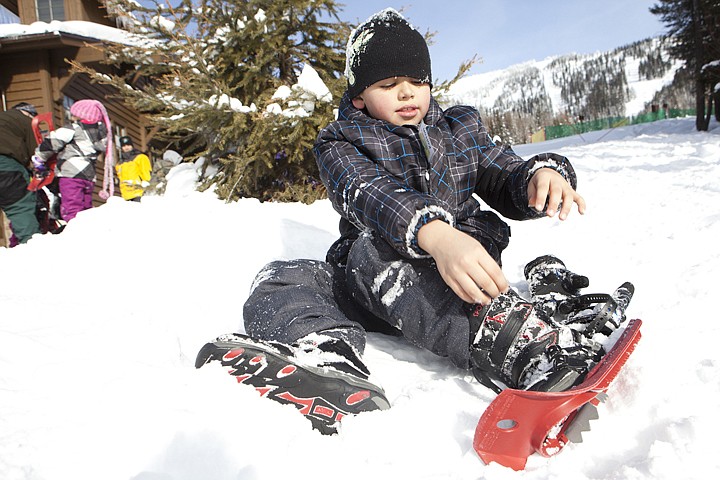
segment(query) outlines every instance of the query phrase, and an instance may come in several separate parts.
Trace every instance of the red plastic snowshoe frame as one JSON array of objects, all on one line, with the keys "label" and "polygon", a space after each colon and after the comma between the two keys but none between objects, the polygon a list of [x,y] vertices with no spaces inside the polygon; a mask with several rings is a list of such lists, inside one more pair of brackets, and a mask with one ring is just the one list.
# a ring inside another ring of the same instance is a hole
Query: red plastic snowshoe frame
[{"label": "red plastic snowshoe frame", "polygon": [[[49,184],[52,182],[55,176],[56,156],[54,156],[46,162],[47,174],[43,175],[35,174],[28,185],[27,190],[32,191],[36,191]],[[51,112],[47,112],[36,115],[32,120],[32,127],[35,138],[38,145],[43,141],[44,137],[43,132],[39,126],[43,123],[47,125],[47,130],[44,131],[48,133],[54,129],[53,118]]]},{"label": "red plastic snowshoe frame", "polygon": [[535,452],[547,457],[557,454],[569,441],[565,433],[572,424],[580,408],[589,402],[596,406],[600,400],[597,396],[602,396],[624,365],[640,339],[641,320],[636,319],[630,321],[614,346],[588,374],[581,384],[566,391],[558,392],[538,392],[510,389],[503,390],[491,403],[482,416],[476,428],[473,446],[480,457],[487,464],[493,461],[516,470],[523,470],[529,456]]}]

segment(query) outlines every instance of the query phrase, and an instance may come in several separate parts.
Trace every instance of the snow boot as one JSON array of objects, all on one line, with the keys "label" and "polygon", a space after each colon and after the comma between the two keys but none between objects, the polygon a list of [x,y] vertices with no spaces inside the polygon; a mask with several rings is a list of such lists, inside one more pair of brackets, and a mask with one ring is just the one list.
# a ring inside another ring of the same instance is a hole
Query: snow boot
[{"label": "snow boot", "polygon": [[590,284],[588,278],[570,271],[560,259],[551,255],[544,255],[537,258],[527,264],[524,269],[524,275],[528,283],[531,296],[538,313],[545,318],[553,318],[557,308],[560,303],[578,296],[580,289],[585,288]]},{"label": "snow boot", "polygon": [[511,289],[486,306],[477,305],[469,320],[475,333],[471,348],[471,369],[479,382],[498,393],[505,387],[538,391],[564,391],[580,383],[592,366],[599,361],[604,353],[601,345],[573,331],[568,327],[556,324],[550,319],[545,319],[536,313],[533,305],[522,298]]},{"label": "snow boot", "polygon": [[229,373],[237,378],[238,383],[251,385],[263,396],[283,404],[293,404],[311,423],[313,427],[325,435],[337,433],[338,423],[346,416],[374,410],[385,410],[390,407],[383,390],[368,380],[370,373],[353,347],[342,340],[321,334],[310,334],[291,346],[278,342],[255,340],[243,334],[226,334],[205,345],[198,354],[195,365],[197,369],[211,361],[219,361],[224,367],[230,367]]}]

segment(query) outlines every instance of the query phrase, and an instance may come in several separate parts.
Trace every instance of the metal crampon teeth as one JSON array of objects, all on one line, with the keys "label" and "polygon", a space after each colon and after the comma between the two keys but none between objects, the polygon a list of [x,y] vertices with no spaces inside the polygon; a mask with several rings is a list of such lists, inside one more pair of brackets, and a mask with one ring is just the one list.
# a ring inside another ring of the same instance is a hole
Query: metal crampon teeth
[{"label": "metal crampon teeth", "polygon": [[[596,406],[589,402],[581,407],[572,422],[565,431],[565,435],[570,442],[577,443],[583,443],[582,433],[585,432],[590,431],[591,428],[590,421],[598,419],[599,417],[598,411]],[[601,402],[604,402],[608,396],[604,393],[599,393],[596,398]]]}]

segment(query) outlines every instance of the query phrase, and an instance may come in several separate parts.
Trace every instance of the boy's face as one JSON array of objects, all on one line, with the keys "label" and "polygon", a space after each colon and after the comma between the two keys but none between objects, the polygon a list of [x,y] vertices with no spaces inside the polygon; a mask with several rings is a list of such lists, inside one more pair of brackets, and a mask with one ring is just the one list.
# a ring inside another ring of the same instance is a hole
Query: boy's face
[{"label": "boy's face", "polygon": [[132,151],[133,147],[132,145],[126,144],[121,146],[121,150],[126,153]]},{"label": "boy's face", "polygon": [[429,108],[430,100],[430,85],[409,77],[392,77],[377,82],[365,89],[359,96],[352,100],[354,106],[361,110],[366,108],[370,116],[376,119],[383,120],[398,126],[407,124],[418,125],[425,116]]}]

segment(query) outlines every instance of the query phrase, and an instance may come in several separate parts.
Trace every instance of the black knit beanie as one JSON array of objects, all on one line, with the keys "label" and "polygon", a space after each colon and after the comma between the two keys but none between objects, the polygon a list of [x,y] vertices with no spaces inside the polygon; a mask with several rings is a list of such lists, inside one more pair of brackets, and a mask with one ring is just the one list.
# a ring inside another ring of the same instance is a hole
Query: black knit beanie
[{"label": "black knit beanie", "polygon": [[388,8],[377,13],[361,24],[350,34],[346,52],[346,74],[348,81],[348,95],[352,98],[357,97],[369,86],[383,79],[399,76],[411,77],[431,84],[431,62],[428,47],[422,35],[395,10]]}]

